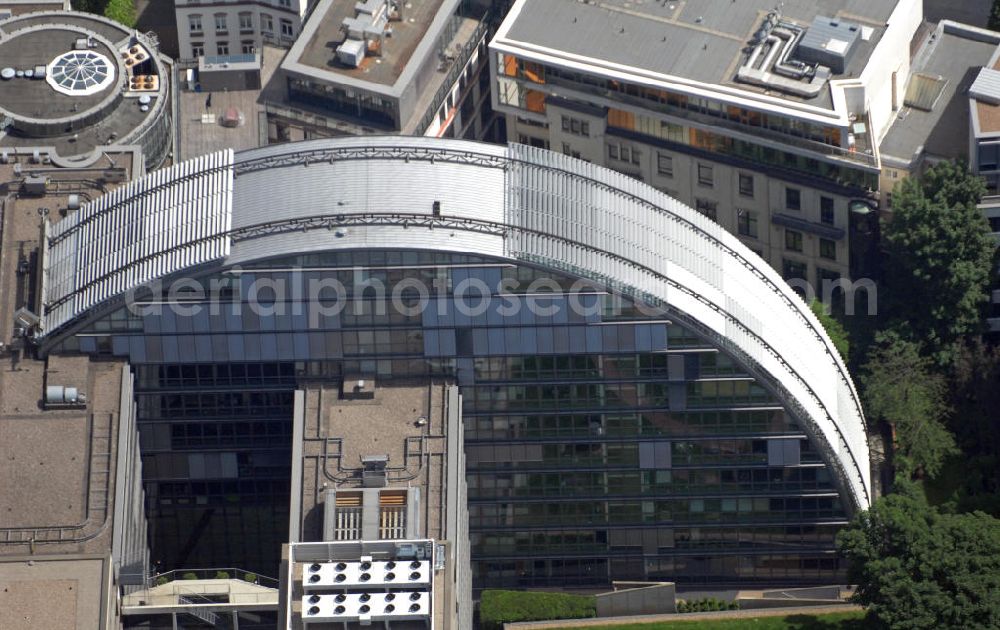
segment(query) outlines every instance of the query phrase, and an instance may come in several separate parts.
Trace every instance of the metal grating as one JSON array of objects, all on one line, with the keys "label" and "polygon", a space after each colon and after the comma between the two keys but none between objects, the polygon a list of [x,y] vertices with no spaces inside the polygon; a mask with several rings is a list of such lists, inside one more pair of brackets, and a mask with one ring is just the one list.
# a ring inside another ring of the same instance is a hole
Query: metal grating
[{"label": "metal grating", "polygon": [[99,198],[47,228],[43,333],[48,334],[100,303],[154,279],[226,256],[229,252],[233,180],[233,151],[225,150],[155,172]]},{"label": "metal grating", "polygon": [[921,73],[914,73],[908,85],[904,100],[904,105],[925,111],[931,111],[934,105],[940,96],[947,82],[943,77],[929,75]]}]

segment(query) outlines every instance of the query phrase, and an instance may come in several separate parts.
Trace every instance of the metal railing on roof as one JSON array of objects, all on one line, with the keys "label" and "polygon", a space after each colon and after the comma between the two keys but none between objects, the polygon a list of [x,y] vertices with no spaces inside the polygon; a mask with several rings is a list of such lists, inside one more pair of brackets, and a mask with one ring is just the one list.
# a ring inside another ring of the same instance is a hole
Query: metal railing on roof
[{"label": "metal railing on roof", "polygon": [[[863,151],[853,151],[807,138],[786,134],[764,127],[745,125],[720,116],[713,116],[663,102],[654,103],[644,98],[580,82],[571,81],[556,75],[545,75],[545,85],[556,85],[601,97],[613,102],[622,102],[637,106],[655,113],[661,113],[711,127],[716,127],[754,136],[837,159],[874,168],[878,165],[874,150],[870,153]],[[519,79],[527,86],[535,89],[540,85]]]},{"label": "metal railing on roof", "polygon": [[270,588],[279,588],[279,583],[277,579],[259,574],[248,570],[230,567],[208,568],[176,569],[154,575],[148,579],[150,587],[157,586],[176,581],[193,582],[198,580],[221,579],[234,579]]},{"label": "metal railing on roof", "polygon": [[455,82],[463,71],[472,54],[486,36],[490,25],[490,12],[486,13],[480,21],[468,40],[457,54],[442,83],[432,99],[429,107],[414,130],[413,135],[423,135],[430,126]]}]

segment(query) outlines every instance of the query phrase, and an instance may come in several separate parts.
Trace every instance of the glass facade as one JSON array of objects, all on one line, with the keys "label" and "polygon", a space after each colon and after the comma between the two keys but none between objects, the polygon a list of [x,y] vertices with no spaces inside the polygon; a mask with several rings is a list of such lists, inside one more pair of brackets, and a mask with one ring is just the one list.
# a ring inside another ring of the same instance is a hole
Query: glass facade
[{"label": "glass facade", "polygon": [[319,253],[259,263],[186,282],[186,289],[151,292],[137,314],[123,310],[103,316],[64,341],[60,350],[126,356],[135,367],[154,559],[171,566],[239,566],[271,576],[286,535],[293,390],[299,380],[369,374],[378,380],[441,375],[456,379],[462,389],[474,579],[476,587],[606,586],[611,580],[664,579],[695,583],[819,583],[843,580],[842,567],[834,552],[834,535],[847,520],[839,493],[818,451],[778,401],[734,360],[665,316],[592,283],[511,261],[448,253],[370,250]]}]

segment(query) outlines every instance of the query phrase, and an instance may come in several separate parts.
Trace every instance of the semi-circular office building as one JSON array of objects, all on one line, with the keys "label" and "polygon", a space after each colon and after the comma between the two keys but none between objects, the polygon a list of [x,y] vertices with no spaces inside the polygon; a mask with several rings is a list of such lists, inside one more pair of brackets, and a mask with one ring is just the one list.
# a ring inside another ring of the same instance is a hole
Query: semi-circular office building
[{"label": "semi-circular office building", "polygon": [[[852,514],[872,501],[866,432],[858,398],[842,360],[808,307],[767,264],[717,225],[662,193],[624,175],[540,149],[415,138],[329,139],[207,156],[151,174],[47,227],[42,351],[127,357],[134,370],[153,554],[169,565],[273,567],[287,531],[291,395],[303,379],[450,379],[461,386],[474,576],[478,587],[600,586],[614,579],[666,579],[680,582],[817,583],[843,579],[833,537]],[[217,452],[235,454],[212,469]]]}]

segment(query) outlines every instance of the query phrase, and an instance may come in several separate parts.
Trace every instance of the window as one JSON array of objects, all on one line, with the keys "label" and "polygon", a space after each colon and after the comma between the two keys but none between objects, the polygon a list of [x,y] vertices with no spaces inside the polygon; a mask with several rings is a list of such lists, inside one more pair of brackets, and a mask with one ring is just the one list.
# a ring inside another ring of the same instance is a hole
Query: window
[{"label": "window", "polygon": [[204,43],[200,42],[191,42],[191,55],[196,58],[199,57],[204,56]]},{"label": "window", "polygon": [[214,15],[215,28],[216,32],[227,32],[227,18],[226,14],[220,14],[222,13]]},{"label": "window", "polygon": [[566,116],[562,116],[562,130],[565,132],[589,137],[589,122],[573,118]]},{"label": "window", "polygon": [[229,55],[229,47],[228,42],[223,42],[217,43],[217,54],[221,56],[222,55]]},{"label": "window", "polygon": [[256,47],[254,41],[242,41],[241,44],[241,53],[248,55],[254,53]]},{"label": "window", "polygon": [[795,279],[806,279],[807,269],[807,265],[804,263],[787,259],[783,259],[783,276],[786,280]]},{"label": "window", "polygon": [[203,31],[202,16],[199,14],[188,15],[189,25],[189,29],[191,33],[200,33]]},{"label": "window", "polygon": [[261,14],[260,18],[261,24],[261,29],[263,32],[270,33],[274,31],[273,18],[268,14]]},{"label": "window", "polygon": [[703,186],[712,187],[714,183],[713,168],[712,166],[706,165],[699,163],[698,166],[698,184]]},{"label": "window", "polygon": [[738,209],[738,234],[754,238],[758,238],[758,220],[757,213],[744,209]]},{"label": "window", "polygon": [[829,225],[833,225],[835,221],[834,214],[834,201],[832,198],[821,196],[820,200],[821,218],[821,222]]},{"label": "window", "polygon": [[291,4],[290,0],[278,0],[278,4],[279,6],[287,8],[291,6]]},{"label": "window", "polygon": [[562,143],[562,154],[576,158],[581,158],[581,153],[578,151],[574,151],[569,143]]},{"label": "window", "polygon": [[281,36],[284,37],[289,37],[289,38],[293,36],[293,26],[291,21],[286,19],[281,19],[280,22]]},{"label": "window", "polygon": [[701,199],[696,199],[696,210],[700,213],[713,221],[717,221],[717,202]]},{"label": "window", "polygon": [[254,28],[253,23],[253,13],[240,13],[238,17],[239,21],[239,27],[241,31],[253,31]]},{"label": "window", "polygon": [[787,187],[786,190],[786,208],[792,210],[801,210],[801,193],[799,189]]},{"label": "window", "polygon": [[637,166],[641,164],[641,157],[640,153],[637,149],[621,144],[608,144],[608,158],[614,160],[619,160],[623,162],[630,162]]},{"label": "window", "polygon": [[785,229],[785,248],[790,251],[797,252],[802,252],[802,233],[794,230]]},{"label": "window", "polygon": [[752,175],[740,173],[739,176],[739,194],[743,196],[750,197],[754,197],[754,179]]},{"label": "window", "polygon": [[832,240],[821,238],[819,242],[820,252],[820,256],[827,259],[834,260],[836,259],[836,243]]},{"label": "window", "polygon": [[835,271],[817,267],[816,270],[816,292],[822,300],[828,295],[835,298],[843,295],[842,289],[836,287],[832,284],[837,282],[840,278],[840,274]]},{"label": "window", "polygon": [[673,177],[673,170],[672,157],[662,153],[657,153],[657,170],[658,174],[669,177]]}]

